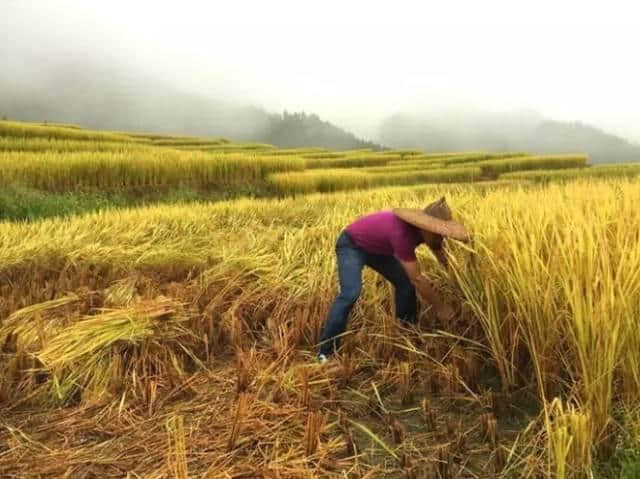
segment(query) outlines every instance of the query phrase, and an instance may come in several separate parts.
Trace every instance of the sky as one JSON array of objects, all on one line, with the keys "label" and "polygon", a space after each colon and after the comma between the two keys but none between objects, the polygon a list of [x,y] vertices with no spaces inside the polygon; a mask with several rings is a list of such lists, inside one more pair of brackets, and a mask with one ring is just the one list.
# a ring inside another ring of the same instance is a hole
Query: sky
[{"label": "sky", "polygon": [[24,51],[36,51],[53,63],[75,50],[125,68],[143,69],[148,75],[184,89],[232,101],[255,104],[271,111],[309,111],[365,136],[386,116],[398,112],[480,109],[489,111],[534,110],[551,119],[586,122],[640,143],[640,54],[640,13],[632,2],[538,1],[353,1],[210,1],[150,2],[144,1],[0,0],[0,31],[13,66],[0,74],[19,74]]}]

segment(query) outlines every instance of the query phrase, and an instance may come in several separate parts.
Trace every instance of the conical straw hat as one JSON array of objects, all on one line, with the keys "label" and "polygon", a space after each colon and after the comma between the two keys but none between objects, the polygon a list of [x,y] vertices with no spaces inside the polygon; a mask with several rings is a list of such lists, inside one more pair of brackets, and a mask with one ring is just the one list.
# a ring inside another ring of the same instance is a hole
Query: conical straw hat
[{"label": "conical straw hat", "polygon": [[446,202],[445,196],[428,205],[424,210],[405,208],[396,208],[391,210],[401,219],[421,229],[447,237],[461,241],[469,241],[471,238],[471,233],[462,224],[452,220],[451,212]]}]

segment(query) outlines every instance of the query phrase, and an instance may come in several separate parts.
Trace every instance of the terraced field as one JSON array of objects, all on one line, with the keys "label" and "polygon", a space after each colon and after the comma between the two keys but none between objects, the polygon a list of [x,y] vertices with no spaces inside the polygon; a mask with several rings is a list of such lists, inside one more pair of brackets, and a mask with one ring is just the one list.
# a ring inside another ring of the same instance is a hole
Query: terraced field
[{"label": "terraced field", "polygon": [[[280,150],[270,145],[238,144],[225,140],[89,131],[78,127],[0,122],[0,339],[2,346],[0,397],[2,412],[0,471],[1,477],[267,477],[271,478],[376,477],[476,478],[481,477],[633,477],[639,469],[640,335],[635,321],[640,315],[640,184],[637,165],[590,166],[584,154],[542,156],[520,152],[465,152]],[[409,330],[394,320],[391,286],[366,269],[364,290],[355,309],[338,359],[324,366],[314,361],[319,334],[337,288],[333,250],[336,237],[345,225],[364,213],[391,207],[420,207],[445,194],[457,218],[474,231],[473,244],[450,244],[450,271],[444,271],[426,249],[418,255],[426,274],[457,314],[449,324],[439,322],[428,305],[422,302],[419,325]]]}]

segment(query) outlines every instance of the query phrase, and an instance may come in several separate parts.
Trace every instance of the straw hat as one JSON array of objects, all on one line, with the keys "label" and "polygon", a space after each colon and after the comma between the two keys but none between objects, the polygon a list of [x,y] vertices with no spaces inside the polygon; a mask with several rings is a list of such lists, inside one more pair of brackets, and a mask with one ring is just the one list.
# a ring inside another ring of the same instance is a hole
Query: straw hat
[{"label": "straw hat", "polygon": [[447,204],[444,196],[438,200],[430,204],[422,210],[418,209],[400,208],[393,209],[394,214],[403,220],[421,229],[447,237],[461,241],[468,241],[471,237],[471,233],[461,224],[453,220],[450,208]]}]

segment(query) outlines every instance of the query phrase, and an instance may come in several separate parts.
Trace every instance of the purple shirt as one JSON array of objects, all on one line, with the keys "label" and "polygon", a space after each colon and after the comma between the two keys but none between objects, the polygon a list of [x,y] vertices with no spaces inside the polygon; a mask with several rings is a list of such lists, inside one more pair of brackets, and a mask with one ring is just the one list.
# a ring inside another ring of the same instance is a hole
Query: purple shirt
[{"label": "purple shirt", "polygon": [[359,247],[370,254],[385,255],[391,255],[402,261],[410,262],[416,260],[415,248],[424,241],[418,228],[402,220],[391,211],[382,211],[359,218],[345,229],[353,241]]}]

